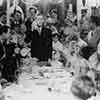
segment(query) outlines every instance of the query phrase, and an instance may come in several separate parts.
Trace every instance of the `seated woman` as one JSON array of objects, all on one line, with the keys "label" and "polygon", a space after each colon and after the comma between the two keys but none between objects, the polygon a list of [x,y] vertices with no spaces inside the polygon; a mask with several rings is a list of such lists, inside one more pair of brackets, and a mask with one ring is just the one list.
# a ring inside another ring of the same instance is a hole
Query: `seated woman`
[{"label": "seated woman", "polygon": [[63,46],[61,42],[59,40],[59,35],[56,33],[52,35],[53,43],[53,49],[57,51],[62,51],[63,50]]}]

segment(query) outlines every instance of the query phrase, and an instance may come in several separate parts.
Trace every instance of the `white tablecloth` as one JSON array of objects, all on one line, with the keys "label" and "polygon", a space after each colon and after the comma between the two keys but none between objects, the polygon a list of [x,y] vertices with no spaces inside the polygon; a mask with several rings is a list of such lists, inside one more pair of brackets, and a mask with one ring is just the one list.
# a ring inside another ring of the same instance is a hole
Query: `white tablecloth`
[{"label": "white tablecloth", "polygon": [[[12,84],[12,85],[4,89],[3,91],[6,98],[6,100],[33,100],[35,97],[35,100],[62,100],[62,98],[64,98],[63,100],[65,100],[69,95],[67,94],[70,94],[70,88],[72,80],[72,79],[69,73],[67,73],[64,69],[60,68],[44,67],[45,68],[41,67],[43,68],[37,69],[38,74],[37,75],[33,73],[32,74],[24,72],[20,75],[18,84],[16,85],[17,84]],[[39,75],[40,72],[44,75],[42,76]]]}]

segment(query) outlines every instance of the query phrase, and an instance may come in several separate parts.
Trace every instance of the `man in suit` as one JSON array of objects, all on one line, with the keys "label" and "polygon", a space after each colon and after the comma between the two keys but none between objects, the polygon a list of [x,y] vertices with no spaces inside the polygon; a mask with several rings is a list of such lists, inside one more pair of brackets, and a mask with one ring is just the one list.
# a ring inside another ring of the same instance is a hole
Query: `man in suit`
[{"label": "man in suit", "polygon": [[0,29],[0,62],[5,56],[4,44],[6,40],[9,36],[8,30],[8,26],[1,26]]},{"label": "man in suit", "polygon": [[45,26],[43,26],[44,20],[43,16],[38,16],[37,19],[38,19],[37,22],[37,27],[38,25],[37,29],[33,30],[33,32],[31,38],[32,43],[31,44],[31,53],[32,57],[36,57],[37,58],[41,61],[49,61],[47,60],[52,58],[52,32],[49,28],[45,28]]},{"label": "man in suit", "polygon": [[8,31],[9,26],[8,28],[8,26],[3,26],[1,27],[0,28],[0,63],[3,67],[2,68],[2,78],[6,79],[8,82],[13,82],[15,79],[15,72],[17,68],[16,58],[14,55],[13,57],[15,46],[14,44],[7,44],[7,42],[6,42],[10,35]]}]

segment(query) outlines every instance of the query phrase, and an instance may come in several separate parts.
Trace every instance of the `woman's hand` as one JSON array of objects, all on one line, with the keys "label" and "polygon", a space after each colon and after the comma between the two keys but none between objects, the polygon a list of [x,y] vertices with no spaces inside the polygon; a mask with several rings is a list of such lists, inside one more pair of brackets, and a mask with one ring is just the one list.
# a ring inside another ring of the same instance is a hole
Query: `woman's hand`
[{"label": "woman's hand", "polygon": [[16,47],[18,48],[15,48],[14,52],[17,54],[19,54],[20,50],[20,48]]}]

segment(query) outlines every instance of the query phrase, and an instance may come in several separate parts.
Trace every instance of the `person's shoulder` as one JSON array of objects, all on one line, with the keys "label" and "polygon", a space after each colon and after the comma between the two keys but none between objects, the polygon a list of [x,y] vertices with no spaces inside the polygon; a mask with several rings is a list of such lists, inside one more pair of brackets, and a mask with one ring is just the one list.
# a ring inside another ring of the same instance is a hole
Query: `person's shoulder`
[{"label": "person's shoulder", "polygon": [[33,29],[33,31],[31,31],[32,33],[37,32],[39,31],[37,29]]},{"label": "person's shoulder", "polygon": [[96,27],[95,32],[98,33],[100,32],[100,27]]},{"label": "person's shoulder", "polygon": [[43,29],[48,30],[52,30],[48,27],[43,27]]},{"label": "person's shoulder", "polygon": [[30,22],[30,17],[28,16],[25,20],[25,22]]}]

